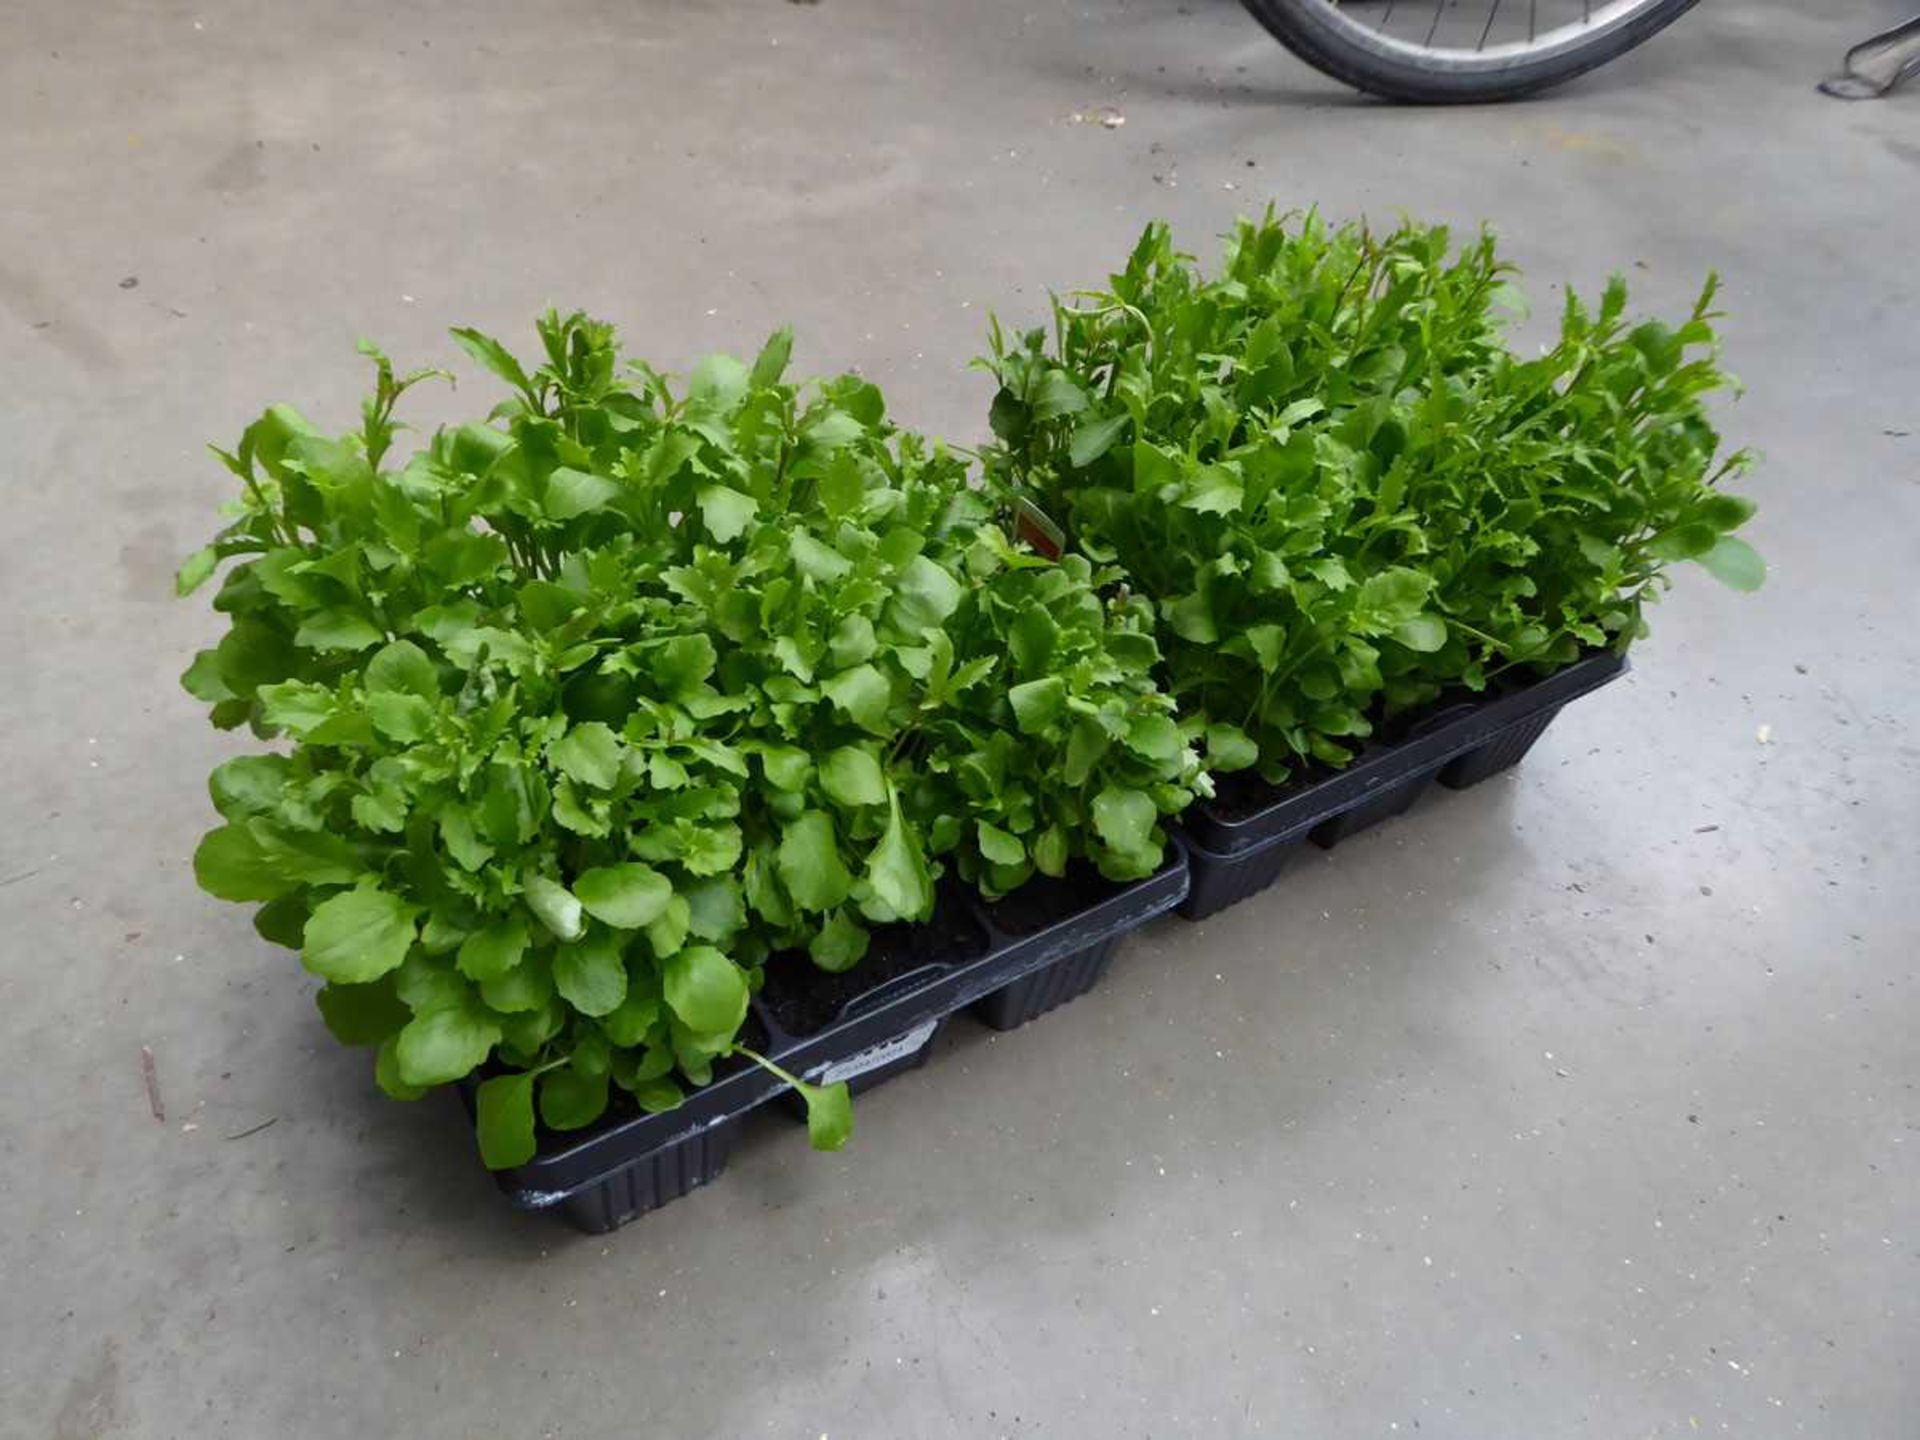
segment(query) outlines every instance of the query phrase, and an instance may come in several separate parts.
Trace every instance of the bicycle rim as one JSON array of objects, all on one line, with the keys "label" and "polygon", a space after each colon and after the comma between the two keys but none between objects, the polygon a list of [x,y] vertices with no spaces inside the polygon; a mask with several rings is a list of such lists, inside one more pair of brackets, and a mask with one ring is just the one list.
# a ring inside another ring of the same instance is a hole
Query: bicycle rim
[{"label": "bicycle rim", "polygon": [[1665,4],[1667,0],[1430,0],[1313,0],[1332,29],[1350,43],[1388,60],[1428,69],[1459,71],[1504,70],[1519,64],[1565,60],[1597,48]]}]

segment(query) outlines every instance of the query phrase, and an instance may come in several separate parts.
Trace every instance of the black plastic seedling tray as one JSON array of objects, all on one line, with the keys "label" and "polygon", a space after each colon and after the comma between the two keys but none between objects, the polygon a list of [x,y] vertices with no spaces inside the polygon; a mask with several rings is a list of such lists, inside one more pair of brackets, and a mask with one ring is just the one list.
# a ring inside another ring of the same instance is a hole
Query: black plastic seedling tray
[{"label": "black plastic seedling tray", "polygon": [[1496,696],[1443,706],[1406,727],[1399,740],[1370,747],[1344,770],[1278,787],[1262,786],[1250,777],[1232,780],[1215,799],[1194,805],[1179,821],[1192,873],[1190,888],[1178,911],[1188,919],[1201,920],[1270,886],[1307,841],[1325,848],[1410,808],[1434,780],[1451,789],[1464,789],[1516,764],[1537,741],[1564,706],[1621,676],[1629,668],[1625,656],[1604,653],[1589,656],[1551,675]]},{"label": "black plastic seedling tray", "polygon": [[[925,1062],[938,1030],[962,1008],[996,1029],[1012,1029],[1087,991],[1103,977],[1124,934],[1176,907],[1188,892],[1185,852],[1176,841],[1162,870],[1143,881],[1117,885],[1080,872],[1059,881],[1040,879],[996,904],[946,890],[929,923],[878,929],[866,960],[844,976],[826,976],[802,955],[776,957],[767,965],[768,982],[755,997],[744,1041],[801,1078],[820,1084],[844,1080],[857,1092]],[[589,1233],[605,1233],[711,1180],[722,1171],[747,1113],[789,1091],[789,1086],[758,1066],[735,1058],[716,1067],[715,1079],[668,1113],[648,1114],[630,1108],[583,1132],[540,1135],[538,1154],[528,1164],[495,1176],[511,1203],[525,1209],[553,1209]]]}]

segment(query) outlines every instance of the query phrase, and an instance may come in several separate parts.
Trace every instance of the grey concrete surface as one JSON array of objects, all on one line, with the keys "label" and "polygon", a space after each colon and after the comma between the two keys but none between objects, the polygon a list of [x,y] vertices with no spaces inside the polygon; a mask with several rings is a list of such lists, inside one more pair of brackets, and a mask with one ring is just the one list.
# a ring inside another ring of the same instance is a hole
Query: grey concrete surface
[{"label": "grey concrete surface", "polygon": [[[1916,559],[1920,554],[1920,344],[1913,324],[1920,96],[1844,107],[1811,85],[1897,6],[1720,0],[1617,68],[1534,105],[1433,114],[1360,103],[1304,70],[1221,0],[919,0],[338,4],[4,3],[0,47],[0,737],[0,1431],[9,1437],[962,1436],[1910,1437],[1920,1433],[1920,1117]],[[1711,265],[1726,272],[1730,361],[1750,387],[1727,425],[1766,457],[1751,482],[1773,583],[1749,599],[1683,575],[1629,681],[1576,708],[1514,777],[1430,804],[1206,925],[1161,924],[1128,947],[1107,986],[1023,1033],[957,1032],[933,1065],[862,1102],[855,1145],[827,1159],[778,1126],[757,1133],[720,1184],[602,1241],[503,1208],[447,1104],[391,1105],[320,1028],[298,967],[193,887],[187,857],[209,818],[202,777],[227,750],[173,680],[215,617],[169,596],[169,568],[210,529],[227,483],[201,450],[277,399],[344,423],[362,384],[357,335],[418,363],[458,360],[443,327],[470,322],[518,339],[550,299],[618,320],[636,349],[670,366],[794,321],[808,367],[865,366],[909,422],[966,440],[982,432],[983,379],[963,371],[989,310],[1036,315],[1045,289],[1101,275],[1156,214],[1199,250],[1240,211],[1268,203],[1497,224],[1547,311],[1556,285],[1625,269],[1648,307],[1679,307]],[[141,1048],[153,1053],[166,1119],[148,1113]]]}]

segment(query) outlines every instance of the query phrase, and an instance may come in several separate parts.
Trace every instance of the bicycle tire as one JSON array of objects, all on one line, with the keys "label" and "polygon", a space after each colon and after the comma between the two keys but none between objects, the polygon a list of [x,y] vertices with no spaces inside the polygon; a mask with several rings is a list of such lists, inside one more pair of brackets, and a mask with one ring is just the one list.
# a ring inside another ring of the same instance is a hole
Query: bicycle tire
[{"label": "bicycle tire", "polygon": [[1358,32],[1359,28],[1336,17],[1328,0],[1241,0],[1257,21],[1298,58],[1330,77],[1368,93],[1398,101],[1428,104],[1461,104],[1515,99],[1558,85],[1610,62],[1663,30],[1696,5],[1699,0],[1662,0],[1624,18],[1618,25],[1545,54],[1477,57],[1470,61],[1442,61],[1438,56]]}]

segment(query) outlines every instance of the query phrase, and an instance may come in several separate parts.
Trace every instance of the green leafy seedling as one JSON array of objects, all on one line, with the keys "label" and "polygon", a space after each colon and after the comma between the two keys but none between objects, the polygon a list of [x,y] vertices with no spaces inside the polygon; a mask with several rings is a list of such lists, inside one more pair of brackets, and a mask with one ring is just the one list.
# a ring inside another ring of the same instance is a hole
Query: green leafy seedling
[{"label": "green leafy seedling", "polygon": [[788,1084],[802,1099],[806,1108],[810,1143],[815,1150],[828,1152],[841,1150],[851,1138],[854,1122],[848,1085],[845,1081],[824,1085],[816,1085],[803,1081],[765,1057],[744,1046],[733,1045],[732,1053],[744,1056]]}]

